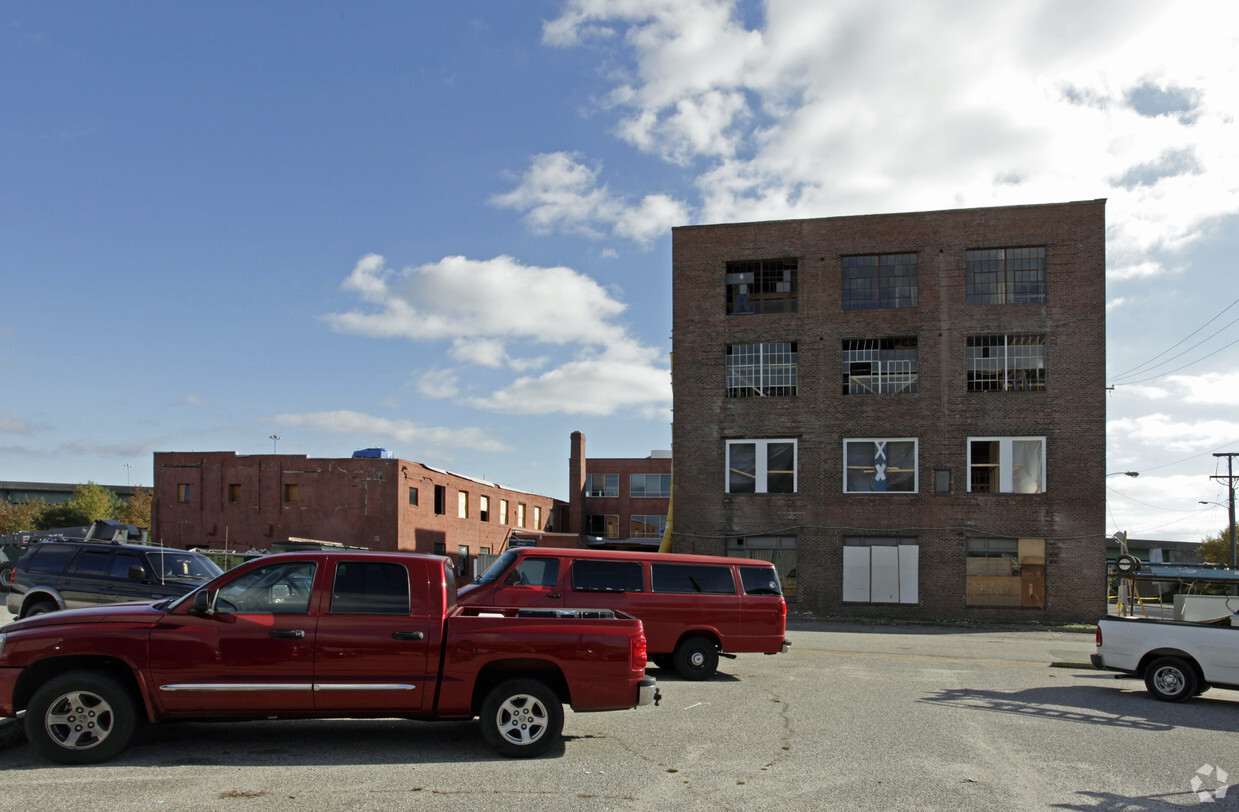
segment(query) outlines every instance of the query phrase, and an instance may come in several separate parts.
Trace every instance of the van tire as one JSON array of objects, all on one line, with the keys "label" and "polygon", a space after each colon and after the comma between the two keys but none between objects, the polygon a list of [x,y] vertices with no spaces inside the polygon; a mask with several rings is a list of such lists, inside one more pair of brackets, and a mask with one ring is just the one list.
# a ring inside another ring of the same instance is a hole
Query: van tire
[{"label": "van tire", "polygon": [[21,618],[26,618],[53,612],[58,610],[57,605],[47,600],[39,600],[34,603],[22,614]]},{"label": "van tire", "polygon": [[678,645],[673,657],[676,672],[686,680],[698,681],[707,679],[716,673],[718,662],[718,650],[716,645],[706,637],[694,636],[686,639]]}]

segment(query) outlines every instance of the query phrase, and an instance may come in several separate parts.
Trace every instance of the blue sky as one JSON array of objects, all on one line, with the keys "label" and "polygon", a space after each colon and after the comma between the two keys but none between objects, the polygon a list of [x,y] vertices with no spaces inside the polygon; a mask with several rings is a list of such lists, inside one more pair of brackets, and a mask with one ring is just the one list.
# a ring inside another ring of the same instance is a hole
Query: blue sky
[{"label": "blue sky", "polygon": [[568,0],[564,2],[332,3],[0,2],[0,480],[150,484],[152,451],[234,450],[242,454],[281,452],[333,458],[369,446],[514,488],[565,498],[569,433],[584,431],[590,456],[639,456],[670,447],[670,229],[677,225],[1108,198],[1108,472],[1140,470],[1140,478],[1109,477],[1107,528],[1140,537],[1194,540],[1225,525],[1225,511],[1196,501],[1225,501],[1215,452],[1239,450],[1239,289],[1233,260],[1239,251],[1239,45],[1227,4],[1143,2],[908,3],[863,1]]}]

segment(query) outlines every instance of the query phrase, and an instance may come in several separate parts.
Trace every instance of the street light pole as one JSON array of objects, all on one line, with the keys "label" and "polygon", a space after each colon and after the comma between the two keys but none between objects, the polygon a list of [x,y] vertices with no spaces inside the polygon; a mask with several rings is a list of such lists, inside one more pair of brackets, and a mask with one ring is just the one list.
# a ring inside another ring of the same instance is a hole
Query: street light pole
[{"label": "street light pole", "polygon": [[278,452],[278,441],[282,438],[278,435],[273,434],[268,437],[273,440],[273,454]]},{"label": "street light pole", "polygon": [[1229,520],[1228,529],[1231,550],[1230,563],[1232,570],[1239,569],[1239,557],[1237,551],[1235,525],[1235,476],[1233,472],[1234,457],[1239,456],[1239,452],[1214,453],[1215,458],[1220,457],[1228,457],[1228,473],[1225,477],[1219,476],[1211,477],[1218,480],[1226,478],[1229,496],[1228,503],[1228,516]]}]

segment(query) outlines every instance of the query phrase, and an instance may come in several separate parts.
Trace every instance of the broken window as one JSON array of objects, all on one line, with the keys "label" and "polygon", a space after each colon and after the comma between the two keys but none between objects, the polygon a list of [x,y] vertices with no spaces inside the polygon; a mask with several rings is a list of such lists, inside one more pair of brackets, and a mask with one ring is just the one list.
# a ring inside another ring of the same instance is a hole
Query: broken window
[{"label": "broken window", "polygon": [[726,262],[727,315],[751,314],[794,313],[797,309],[797,277],[798,260],[793,258]]},{"label": "broken window", "polygon": [[727,493],[796,493],[796,440],[739,440],[727,441]]},{"label": "broken window", "polygon": [[917,493],[917,439],[851,439],[844,441],[845,464],[846,472],[844,490],[848,493],[888,492]]},{"label": "broken window", "polygon": [[908,308],[917,307],[918,289],[918,269],[917,254],[913,253],[863,256],[846,256],[842,258],[843,309]]},{"label": "broken window", "polygon": [[797,378],[797,344],[793,342],[765,343],[729,345],[726,351],[726,396],[730,398],[739,397],[796,396]]},{"label": "broken window", "polygon": [[967,287],[967,303],[971,305],[1029,303],[1042,303],[1046,302],[1045,247],[1026,247],[1022,248],[972,250],[966,251]]},{"label": "broken window", "polygon": [[967,540],[966,578],[966,604],[972,606],[1005,606],[1045,608],[1045,540],[1040,538],[974,538]]},{"label": "broken window", "polygon": [[843,395],[869,394],[915,394],[918,390],[919,358],[917,336],[865,339],[845,339],[842,344]]},{"label": "broken window", "polygon": [[1018,391],[1043,391],[1046,387],[1046,358],[1045,335],[984,335],[967,337],[966,355],[967,391],[1007,392]]},{"label": "broken window", "polygon": [[968,438],[969,492],[1034,494],[1045,492],[1045,437],[996,437],[992,438]]}]

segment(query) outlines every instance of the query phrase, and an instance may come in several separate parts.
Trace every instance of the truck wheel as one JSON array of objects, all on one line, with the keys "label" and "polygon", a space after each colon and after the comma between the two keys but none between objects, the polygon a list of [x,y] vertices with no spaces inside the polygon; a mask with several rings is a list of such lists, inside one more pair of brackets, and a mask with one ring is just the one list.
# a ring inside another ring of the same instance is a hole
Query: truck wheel
[{"label": "truck wheel", "polygon": [[1156,699],[1169,702],[1181,702],[1197,694],[1198,680],[1195,670],[1189,663],[1179,657],[1161,657],[1150,663],[1145,672],[1144,677],[1147,689]]},{"label": "truck wheel", "polygon": [[679,675],[685,679],[695,681],[705,680],[716,673],[718,661],[718,649],[710,640],[703,637],[689,637],[678,645],[673,656],[675,669]]},{"label": "truck wheel", "polygon": [[484,739],[499,754],[509,757],[532,757],[542,754],[561,738],[564,716],[562,704],[556,693],[543,683],[533,679],[513,679],[499,685],[490,692],[482,704],[479,718]]},{"label": "truck wheel", "polygon": [[0,591],[9,591],[11,587],[13,576],[13,566],[8,564],[0,566]]},{"label": "truck wheel", "polygon": [[42,600],[34,603],[20,616],[23,618],[30,617],[57,611],[58,607],[53,602]]},{"label": "truck wheel", "polygon": [[106,761],[123,751],[129,744],[139,724],[135,703],[129,691],[111,676],[97,671],[84,670],[65,673],[51,679],[35,692],[28,705],[25,720],[26,735],[32,749],[49,760],[64,764],[88,764]]}]

